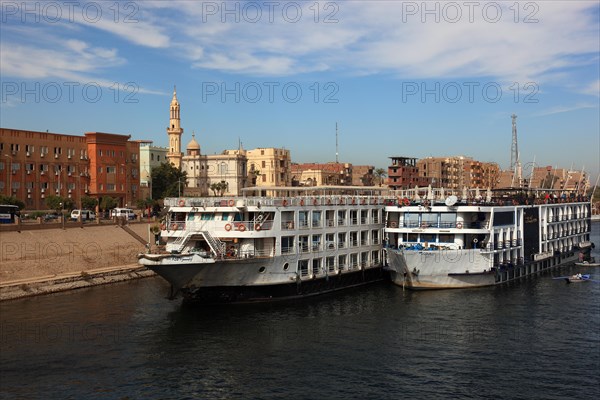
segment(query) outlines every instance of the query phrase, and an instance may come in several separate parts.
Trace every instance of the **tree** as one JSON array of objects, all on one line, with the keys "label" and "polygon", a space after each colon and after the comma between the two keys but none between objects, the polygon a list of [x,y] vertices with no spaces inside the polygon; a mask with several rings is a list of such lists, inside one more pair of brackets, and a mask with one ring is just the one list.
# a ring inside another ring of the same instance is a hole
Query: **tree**
[{"label": "tree", "polygon": [[374,171],[374,175],[375,175],[379,183],[379,186],[382,186],[383,182],[383,178],[387,175],[385,170],[381,168],[379,168]]},{"label": "tree", "polygon": [[219,195],[219,196],[223,196],[224,194],[228,189],[228,182],[222,181],[217,183],[212,183],[210,186],[210,190],[212,190],[216,198],[218,191]]},{"label": "tree", "polygon": [[169,163],[162,163],[159,167],[153,168],[151,173],[152,185],[152,199],[163,199],[167,197],[177,197],[181,192],[182,194],[185,187],[187,176],[186,172],[183,172]]},{"label": "tree", "polygon": [[65,208],[65,200],[64,198],[60,196],[51,195],[47,197],[46,198],[46,202],[45,200],[46,206],[50,209],[55,210],[59,212]]},{"label": "tree", "polygon": [[139,199],[136,204],[139,209],[145,209],[154,206],[155,202],[154,200],[150,198],[145,198],[147,199]]},{"label": "tree", "polygon": [[25,203],[19,200],[14,196],[0,196],[0,204],[7,205],[14,205],[18,206],[20,210],[24,208],[25,207]]},{"label": "tree", "polygon": [[88,196],[85,196],[81,198],[81,205],[83,209],[89,209],[94,210],[97,204],[98,204],[98,200],[96,198]]},{"label": "tree", "polygon": [[103,196],[99,204],[99,207],[103,210],[108,210],[116,207],[117,205],[117,200],[109,196]]}]

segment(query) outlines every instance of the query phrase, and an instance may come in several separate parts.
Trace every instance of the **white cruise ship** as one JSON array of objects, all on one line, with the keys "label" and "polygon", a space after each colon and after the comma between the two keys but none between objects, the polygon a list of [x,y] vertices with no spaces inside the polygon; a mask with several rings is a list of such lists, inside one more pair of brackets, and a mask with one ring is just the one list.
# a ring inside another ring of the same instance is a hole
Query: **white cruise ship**
[{"label": "white cruise ship", "polygon": [[493,285],[524,277],[565,263],[587,260],[594,244],[590,242],[591,220],[591,205],[589,200],[580,196],[561,194],[554,195],[545,191],[529,192],[519,189],[510,190],[488,191],[481,197],[479,190],[459,193],[446,197],[444,191],[421,188],[398,193],[398,198],[386,207],[386,248],[391,278],[395,284],[414,289],[462,288]]},{"label": "white cruise ship", "polygon": [[261,301],[309,296],[365,284],[384,279],[383,256],[384,201],[379,188],[352,187],[278,188],[253,188],[268,192],[269,196],[249,196],[253,189],[245,189],[246,196],[237,197],[173,198],[164,200],[168,212],[159,232],[166,244],[160,252],[139,255],[139,262],[151,269],[172,284],[172,296],[181,292],[186,300],[210,303]]}]

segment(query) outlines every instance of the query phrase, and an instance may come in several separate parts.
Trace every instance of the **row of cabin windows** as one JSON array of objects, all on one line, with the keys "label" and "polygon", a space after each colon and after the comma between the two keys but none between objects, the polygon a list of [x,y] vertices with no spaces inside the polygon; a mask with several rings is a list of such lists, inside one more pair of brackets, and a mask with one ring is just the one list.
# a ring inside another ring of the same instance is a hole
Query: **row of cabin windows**
[{"label": "row of cabin windows", "polygon": [[297,271],[301,277],[307,276],[310,272],[314,275],[319,275],[329,273],[337,270],[354,270],[363,267],[376,266],[380,264],[381,260],[381,256],[379,251],[374,251],[370,252],[362,252],[358,253],[344,254],[322,258],[315,258],[311,260],[298,260]]},{"label": "row of cabin windows", "polygon": [[281,241],[282,253],[296,253],[296,246],[301,253],[315,251],[343,249],[345,248],[372,245],[377,245],[381,244],[381,232],[378,230],[372,230],[370,231],[357,231],[333,233],[324,235],[320,234],[292,236],[282,236]]}]

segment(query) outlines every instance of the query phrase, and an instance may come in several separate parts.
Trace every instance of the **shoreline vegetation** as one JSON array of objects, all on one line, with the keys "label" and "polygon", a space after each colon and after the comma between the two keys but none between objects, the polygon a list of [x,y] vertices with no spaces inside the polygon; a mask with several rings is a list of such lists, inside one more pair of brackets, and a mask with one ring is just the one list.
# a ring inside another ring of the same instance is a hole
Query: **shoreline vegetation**
[{"label": "shoreline vegetation", "polygon": [[[65,230],[57,224],[53,227],[41,225],[39,230],[31,226],[4,225],[0,230],[0,301],[15,299],[100,285],[153,276],[153,272],[137,264],[137,254],[146,251],[146,247],[118,225],[112,224],[68,224]],[[134,232],[142,238],[149,238],[149,229],[155,222],[141,222],[126,225]]]}]

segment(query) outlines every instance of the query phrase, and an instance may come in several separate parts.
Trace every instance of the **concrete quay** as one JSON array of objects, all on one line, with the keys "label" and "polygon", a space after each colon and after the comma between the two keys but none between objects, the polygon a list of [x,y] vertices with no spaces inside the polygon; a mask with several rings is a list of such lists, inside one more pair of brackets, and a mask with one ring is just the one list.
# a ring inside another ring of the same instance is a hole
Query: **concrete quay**
[{"label": "concrete quay", "polygon": [[[71,225],[64,229],[58,223],[55,228],[42,225],[39,229],[29,226],[25,227],[5,226],[0,229],[0,301],[116,282],[150,276],[155,274],[137,264],[137,254],[146,251],[146,247],[118,225],[79,224]],[[140,222],[127,225],[134,233],[147,240],[149,228],[155,223]]]}]

